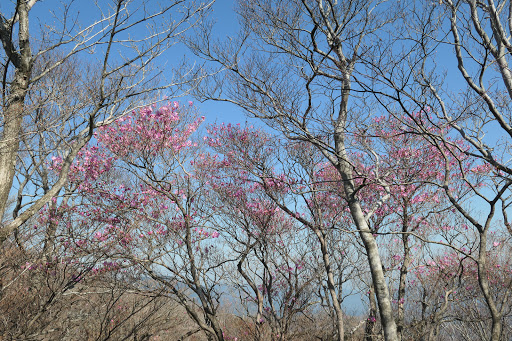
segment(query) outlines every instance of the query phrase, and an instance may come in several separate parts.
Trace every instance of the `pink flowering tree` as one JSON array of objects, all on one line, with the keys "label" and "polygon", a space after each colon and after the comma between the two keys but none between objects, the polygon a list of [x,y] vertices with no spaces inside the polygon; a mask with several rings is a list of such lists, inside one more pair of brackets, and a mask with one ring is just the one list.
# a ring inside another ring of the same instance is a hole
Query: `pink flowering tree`
[{"label": "pink flowering tree", "polygon": [[[492,319],[479,284],[477,255],[465,249],[470,255],[452,251],[438,252],[424,264],[415,268],[411,279],[408,284],[411,295],[408,311],[410,318],[410,330],[416,337],[428,340],[435,340],[449,336],[462,338],[475,337],[486,339],[490,337],[490,329],[482,328],[482,324],[489,324]],[[502,299],[508,297],[512,282],[511,264],[509,255],[510,251],[506,246],[500,245],[489,250],[488,255],[491,259],[488,271],[487,278],[493,289],[493,295],[500,303],[505,305],[508,312],[504,317],[504,321],[510,321],[510,304]],[[505,333],[510,333],[510,324],[505,323]],[[496,240],[493,244],[499,244]]]},{"label": "pink flowering tree", "polygon": [[[221,182],[230,179],[231,186],[235,186],[231,193],[224,193],[220,197],[227,198],[236,204],[250,193],[256,193],[261,200],[269,201],[273,206],[302,228],[301,235],[308,239],[315,252],[313,257],[316,268],[316,285],[323,289],[316,292],[323,306],[331,315],[334,327],[334,337],[343,340],[345,331],[343,312],[341,306],[344,297],[350,294],[355,286],[347,284],[362,272],[365,268],[361,261],[359,252],[354,252],[352,243],[343,232],[350,229],[342,227],[350,224],[345,205],[329,192],[330,184],[334,179],[325,177],[325,170],[328,166],[321,162],[322,158],[318,151],[304,143],[292,143],[285,139],[281,140],[261,130],[237,125],[220,125],[209,128],[208,144],[218,153],[212,161],[217,165]],[[223,182],[218,187],[225,191],[228,185]],[[268,214],[262,216],[269,218]]]},{"label": "pink flowering tree", "polygon": [[[102,266],[92,267],[93,274],[130,267],[136,268],[160,288],[175,298],[185,308],[190,318],[212,339],[223,340],[222,328],[216,316],[221,294],[217,289],[222,272],[216,270],[223,259],[217,251],[217,240],[219,233],[208,224],[210,213],[205,201],[205,174],[195,170],[195,157],[201,147],[201,140],[193,137],[204,118],[193,114],[193,106],[183,107],[176,102],[171,102],[158,108],[153,106],[144,107],[127,115],[100,129],[96,135],[97,142],[86,149],[72,166],[69,182],[76,185],[76,195],[81,199],[81,206],[75,211],[78,221],[74,224],[88,224],[83,236],[84,244],[94,246],[95,250],[90,250],[90,254],[102,254],[109,258],[106,269]],[[60,160],[55,158],[53,167],[58,171]],[[108,176],[99,176],[104,172],[108,172]]]},{"label": "pink flowering tree", "polygon": [[[398,335],[402,335],[406,327],[407,287],[409,272],[429,259],[428,254],[431,244],[451,249],[458,252],[470,243],[469,239],[464,237],[467,225],[461,229],[443,220],[447,212],[451,212],[451,205],[439,183],[445,177],[443,165],[446,153],[452,165],[462,162],[465,167],[469,167],[469,161],[464,161],[456,148],[439,150],[419,137],[407,133],[408,126],[401,121],[390,116],[374,119],[373,124],[356,134],[354,144],[359,150],[353,153],[354,164],[353,169],[355,189],[361,197],[361,207],[368,220],[373,236],[382,248],[386,273],[392,293]],[[338,171],[329,163],[322,162],[322,155],[312,148],[300,143],[291,143],[284,140],[278,143],[266,133],[258,130],[229,125],[212,127],[208,139],[209,145],[224,156],[214,158],[210,161],[241,184],[249,183],[248,187],[234,187],[230,193],[224,193],[222,197],[233,197],[235,203],[250,192],[261,188],[277,207],[315,234],[318,239],[324,266],[327,285],[334,306],[338,303],[339,312],[338,331],[343,332],[343,322],[340,304],[341,286],[335,285],[333,277],[340,277],[342,266],[334,268],[330,259],[345,259],[345,265],[350,258],[345,255],[333,257],[342,239],[336,239],[335,230],[351,233],[355,230],[349,214],[343,183]],[[368,290],[371,309],[367,322],[367,335],[375,334],[374,327],[377,321],[377,306],[375,302],[373,285]],[[463,200],[467,189],[462,182],[454,182],[450,189]],[[347,253],[358,254],[358,249],[350,251],[350,243],[345,243]],[[449,173],[454,177],[460,177],[460,170]],[[355,267],[360,271],[365,271],[359,262]],[[227,190],[228,183],[222,183],[220,188]]]},{"label": "pink flowering tree", "polygon": [[235,275],[231,279],[235,288],[239,293],[247,315],[252,318],[245,328],[255,340],[292,340],[300,336],[305,331],[297,323],[299,317],[304,315],[314,319],[311,309],[316,283],[317,270],[311,265],[317,263],[312,260],[316,252],[302,241],[308,236],[307,231],[275,203],[266,193],[261,183],[255,182],[248,174],[233,164],[229,158],[218,157],[210,157],[205,164],[209,169],[215,169],[214,176],[210,185],[216,195],[213,202],[216,208],[215,215],[226,243],[226,247],[237,261]]},{"label": "pink flowering tree", "polygon": [[[170,103],[159,108],[145,107],[99,130],[94,143],[82,150],[71,168],[67,186],[69,195],[54,200],[40,215],[44,222],[46,239],[42,254],[54,254],[60,248],[85,271],[74,280],[80,284],[88,276],[102,276],[130,270],[139,272],[159,289],[175,298],[201,330],[216,341],[242,336],[229,334],[218,315],[224,283],[230,282],[239,294],[248,316],[247,329],[255,338],[283,340],[298,337],[301,331],[297,323],[299,315],[312,316],[314,310],[310,304],[315,297],[331,315],[335,331],[331,337],[342,339],[357,330],[347,327],[342,305],[344,297],[358,288],[368,293],[370,312],[366,320],[366,339],[373,340],[383,319],[374,280],[363,280],[372,270],[360,260],[368,256],[354,235],[361,232],[354,222],[344,180],[339,171],[319,150],[310,144],[277,137],[255,128],[229,125],[213,125],[204,139],[195,137],[203,119],[193,114],[193,108]],[[429,330],[437,330],[430,338],[455,327],[448,317],[465,309],[463,301],[478,300],[484,308],[494,301],[502,312],[501,319],[507,319],[509,281],[506,262],[484,262],[507,243],[507,234],[498,234],[489,224],[485,254],[476,241],[483,237],[466,215],[459,220],[452,212],[462,209],[469,193],[501,184],[498,172],[491,182],[484,176],[485,166],[468,157],[462,142],[448,139],[445,145],[428,144],[411,130],[414,122],[403,117],[378,117],[352,135],[351,168],[353,189],[360,199],[358,203],[371,235],[377,246],[393,309],[393,319],[400,337],[412,332],[427,336]],[[444,286],[444,270],[433,271],[426,277],[418,269],[433,268],[442,253],[453,256],[450,267],[460,267]],[[455,297],[463,286],[454,279],[458,276],[468,283],[470,275],[475,285],[465,296]],[[422,297],[438,275],[436,294]],[[49,166],[58,174],[62,160],[57,155]],[[431,126],[432,135],[449,134],[448,129]],[[414,116],[416,120],[424,119],[429,113],[422,111]],[[494,320],[480,310],[475,310],[483,319]],[[486,285],[490,296],[486,297],[484,289]]]},{"label": "pink flowering tree", "polygon": [[[394,300],[398,314],[403,317],[397,319],[397,332],[401,332],[405,322],[403,318],[407,302],[405,294],[408,269],[415,269],[431,262],[433,254],[437,254],[441,248],[448,254],[457,254],[461,260],[460,267],[471,266],[479,271],[473,273],[475,283],[478,282],[479,293],[472,294],[480,300],[480,306],[488,309],[489,317],[479,314],[488,323],[486,331],[480,331],[486,338],[499,339],[508,306],[508,295],[496,295],[497,290],[503,293],[501,286],[491,281],[489,274],[496,270],[490,265],[489,251],[504,242],[503,235],[507,222],[508,189],[510,184],[502,171],[492,169],[489,164],[473,156],[471,146],[463,139],[455,139],[457,128],[441,123],[431,109],[427,108],[418,112],[379,118],[377,130],[365,129],[365,135],[378,137],[379,141],[385,141],[391,159],[381,159],[391,166],[391,177],[385,179],[389,185],[389,198],[380,208],[389,211],[383,215],[377,211],[373,217],[375,226],[384,233],[401,234],[401,238],[394,238],[396,248],[390,248],[390,269],[399,274],[398,284]],[[436,329],[446,313],[462,308],[462,304],[449,307],[456,299],[443,299],[441,304],[444,308],[432,313],[430,318],[437,323]],[[489,206],[489,211],[479,217],[469,208],[474,202]],[[502,222],[495,217],[501,203]],[[448,287],[439,297],[449,293],[453,298],[452,287]],[[359,142],[360,147],[369,143],[367,137]],[[396,246],[403,246],[403,252],[397,252]],[[415,261],[411,254],[424,258]],[[501,239],[496,242],[495,235],[502,235]],[[469,282],[469,277],[465,276],[463,280]],[[463,266],[462,259],[467,263]],[[377,145],[377,149],[384,145]],[[371,194],[364,197],[371,198]],[[427,333],[432,338],[436,337]]]},{"label": "pink flowering tree", "polygon": [[[397,334],[402,338],[406,327],[405,313],[406,293],[409,272],[424,261],[422,255],[428,248],[432,237],[438,235],[439,230],[435,224],[439,222],[439,217],[450,208],[450,204],[444,197],[442,191],[436,183],[442,176],[442,167],[443,155],[434,147],[425,143],[421,137],[407,134],[407,127],[403,121],[392,116],[372,118],[370,126],[357,133],[360,149],[364,156],[358,168],[360,188],[363,193],[363,211],[368,212],[378,198],[388,194],[388,198],[370,217],[371,228],[383,244],[390,243],[383,250],[387,255],[385,269],[390,281],[390,286],[396,311]],[[375,321],[374,315],[368,317],[367,334],[374,334],[371,326]],[[385,186],[375,181],[380,175],[384,180]],[[372,296],[373,288],[369,288]]]},{"label": "pink flowering tree", "polygon": [[[161,56],[170,49],[181,35],[200,20],[210,4],[173,1],[158,6],[146,6],[143,2],[97,3],[89,7],[86,13],[75,3],[49,4],[34,0],[30,2],[16,0],[0,9],[0,58],[5,69],[0,114],[0,213],[0,244],[11,238],[16,230],[34,216],[39,210],[62,192],[67,180],[68,171],[77,154],[91,139],[95,129],[112,121],[161,90],[174,91],[175,86],[184,81],[164,80],[158,69]],[[44,165],[49,156],[59,152],[63,154],[62,170],[57,177],[48,180]],[[33,24],[53,16],[51,26]],[[13,210],[10,201],[14,196],[16,202]],[[96,58],[89,58],[94,49]]]},{"label": "pink flowering tree", "polygon": [[[144,330],[152,323],[154,314],[161,314],[160,308],[166,303],[162,295],[149,298],[140,291],[141,279],[146,275],[121,256],[119,245],[126,243],[127,234],[121,231],[126,225],[124,217],[113,210],[107,210],[105,206],[115,202],[104,197],[102,202],[86,196],[82,189],[90,190],[95,183],[110,183],[112,178],[112,158],[98,152],[97,146],[81,150],[70,170],[71,177],[65,187],[65,194],[52,200],[38,212],[36,217],[20,228],[16,244],[10,247],[2,259],[4,270],[3,276],[7,285],[2,290],[2,303],[0,307],[5,321],[0,327],[1,333],[15,339],[24,339],[40,334],[53,339],[60,339],[79,334],[92,338],[104,338],[108,336],[123,338]],[[84,317],[79,325],[74,323],[75,306],[79,306]],[[104,228],[111,225],[121,227],[109,237],[105,238]],[[61,159],[57,157],[47,167],[59,173]],[[132,308],[116,309],[128,305],[131,299],[133,303]],[[145,308],[153,307],[152,312]],[[109,190],[116,185],[110,184]],[[146,322],[137,324],[137,320]]]},{"label": "pink flowering tree", "polygon": [[[504,236],[508,228],[508,208],[510,204],[510,187],[512,183],[504,165],[506,163],[501,157],[495,156],[489,159],[490,154],[482,155],[475,139],[467,135],[458,123],[446,121],[447,116],[446,108],[429,108],[421,117],[410,117],[403,121],[410,133],[421,136],[442,155],[438,162],[442,168],[437,179],[433,182],[443,190],[443,195],[452,206],[452,213],[457,214],[462,222],[456,225],[447,224],[441,227],[443,244],[452,248],[465,257],[469,257],[477,270],[475,274],[482,301],[490,316],[482,332],[489,340],[499,340],[505,336],[503,329],[509,307],[508,295],[496,295],[497,286],[490,279],[489,273],[494,272],[489,251],[507,240]],[[502,237],[498,240],[493,239],[498,235]],[[465,240],[461,246],[460,240]],[[436,127],[446,127],[441,129]]]}]

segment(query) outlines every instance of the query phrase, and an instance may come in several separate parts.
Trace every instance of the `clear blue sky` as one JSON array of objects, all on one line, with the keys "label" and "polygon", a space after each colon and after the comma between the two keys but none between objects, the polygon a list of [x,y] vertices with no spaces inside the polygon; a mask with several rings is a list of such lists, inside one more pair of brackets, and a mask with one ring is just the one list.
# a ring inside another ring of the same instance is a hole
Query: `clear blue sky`
[{"label": "clear blue sky", "polygon": [[[39,0],[34,6],[31,11],[30,24],[30,30],[33,35],[38,36],[42,28],[47,25],[54,26],[59,24],[58,19],[62,14],[62,2],[59,0]],[[232,0],[217,0],[214,4],[209,17],[216,22],[214,33],[217,37],[221,39],[227,36],[236,34],[238,23],[235,15],[233,11],[234,3]],[[235,106],[228,103],[211,102],[201,103],[194,101],[199,110],[206,118],[207,123],[220,122],[243,123],[247,119],[243,112]],[[79,23],[83,27],[92,23],[99,18],[100,13],[96,5],[90,0],[78,0],[72,4],[70,13],[67,17],[76,18]],[[187,52],[185,47],[181,45],[175,45],[161,57],[164,63],[170,67],[176,64],[184,58],[194,58],[191,54]],[[0,11],[8,15],[12,15],[14,5],[10,3],[0,3]],[[185,103],[194,99],[186,97],[187,98],[176,99]],[[94,59],[94,54],[89,57]]]},{"label": "clear blue sky", "polygon": [[[213,32],[220,40],[231,35],[235,35],[238,29],[238,21],[233,9],[235,4],[233,0],[217,0],[214,4],[210,18],[216,21]],[[217,121],[217,123],[227,122],[234,123],[243,123],[248,119],[241,110],[233,104],[222,102],[216,102],[211,101],[204,103],[195,102],[196,105],[204,115],[208,124]]]}]

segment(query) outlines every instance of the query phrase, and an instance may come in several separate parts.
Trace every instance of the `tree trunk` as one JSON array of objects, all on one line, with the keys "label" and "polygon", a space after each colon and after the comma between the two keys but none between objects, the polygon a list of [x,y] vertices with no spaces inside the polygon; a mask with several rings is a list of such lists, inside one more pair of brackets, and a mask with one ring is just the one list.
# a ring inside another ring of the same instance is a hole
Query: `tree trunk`
[{"label": "tree trunk", "polygon": [[502,313],[498,309],[492,295],[489,285],[487,266],[487,234],[485,229],[480,235],[480,239],[478,263],[478,282],[490,312],[492,320],[491,330],[491,334],[490,341],[499,341],[501,336],[502,330]]},{"label": "tree trunk", "polygon": [[343,314],[341,306],[338,299],[338,296],[335,290],[334,276],[332,270],[326,243],[323,233],[319,229],[315,229],[315,232],[319,240],[321,248],[323,262],[327,276],[327,283],[328,289],[333,305],[336,315],[337,341],[344,341],[344,329]]},{"label": "tree trunk", "polygon": [[375,330],[377,310],[377,305],[375,299],[375,291],[373,285],[371,285],[370,288],[368,295],[369,299],[370,310],[368,318],[366,322],[364,340],[367,341],[375,341],[376,339],[375,334]]},{"label": "tree trunk", "polygon": [[344,145],[338,144],[339,171],[343,181],[345,193],[353,220],[358,230],[366,251],[376,295],[383,329],[386,341],[398,341],[397,329],[393,314],[392,306],[388,288],[384,274],[382,262],[379,253],[378,246],[362,210],[361,204],[355,196],[355,192],[351,166],[348,161]]},{"label": "tree trunk", "polygon": [[406,287],[406,281],[408,273],[409,267],[412,261],[410,253],[410,248],[408,242],[409,237],[406,233],[408,229],[407,217],[406,217],[401,231],[405,233],[402,235],[404,253],[402,265],[400,269],[400,273],[398,291],[398,296],[397,323],[397,327],[398,337],[402,341],[405,324],[404,319],[405,315],[404,306]]},{"label": "tree trunk", "polygon": [[2,133],[0,137],[0,221],[2,221],[5,213],[10,191],[13,183],[23,121],[25,96],[30,83],[32,63],[32,58],[29,39],[29,32],[28,9],[26,1],[18,0],[17,7],[17,11],[19,23],[19,30],[18,34],[19,44],[19,53],[15,48],[10,36],[6,36],[5,31],[3,31],[0,37],[5,51],[10,60],[6,63],[12,62],[15,68],[14,77],[9,90],[3,109],[3,118],[4,124]]}]

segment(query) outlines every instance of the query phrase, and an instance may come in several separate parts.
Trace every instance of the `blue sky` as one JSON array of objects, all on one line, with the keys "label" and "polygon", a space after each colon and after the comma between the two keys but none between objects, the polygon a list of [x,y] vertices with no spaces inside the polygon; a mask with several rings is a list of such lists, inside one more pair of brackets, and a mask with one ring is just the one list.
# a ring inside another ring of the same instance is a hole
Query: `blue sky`
[{"label": "blue sky", "polygon": [[[223,123],[243,123],[248,119],[241,109],[230,103],[209,101],[204,103],[194,102],[201,112],[206,118],[206,123]],[[234,1],[230,0],[218,0],[214,3],[212,11],[209,18],[215,21],[214,33],[220,40],[230,35],[235,35],[238,28],[238,21],[234,12]]]},{"label": "blue sky", "polygon": [[[220,39],[236,34],[238,23],[236,16],[233,10],[234,0],[217,0],[213,5],[209,18],[217,23],[214,27],[213,34]],[[194,101],[201,114],[205,116],[207,123],[218,122],[243,123],[248,119],[239,108],[229,103],[211,102],[201,103]],[[58,25],[58,19],[63,16],[61,0],[39,0],[33,8],[31,15],[31,32],[36,35],[40,27]],[[440,46],[437,51],[438,59],[438,66],[446,70],[448,83],[455,93],[465,86],[458,70],[451,46]],[[99,16],[99,9],[89,0],[80,0],[73,2],[69,18],[76,18],[82,26],[93,23]],[[170,70],[172,66],[177,64],[184,58],[192,62],[196,58],[182,45],[175,45],[161,57],[161,64]],[[2,2],[0,6],[0,11],[11,14],[14,7],[12,3]],[[186,103],[193,98],[186,97],[178,100]],[[92,58],[96,56],[83,54],[81,57]],[[172,73],[165,76],[171,77]]]},{"label": "blue sky", "polygon": [[[185,103],[192,100],[200,113],[206,117],[206,123],[221,122],[240,123],[244,123],[247,119],[243,112],[235,106],[229,103],[211,102],[202,103],[196,102],[193,98],[185,97],[176,99]],[[30,25],[31,34],[37,36],[45,26],[56,26],[60,25],[59,18],[62,14],[62,4],[60,0],[39,0],[31,10]],[[236,34],[238,23],[233,9],[234,3],[232,0],[217,0],[214,4],[209,18],[216,22],[214,29],[214,33],[220,40],[231,34]],[[92,5],[92,1],[75,1],[71,7],[70,18],[76,18],[79,23],[83,27],[92,23],[99,18],[100,13],[96,5]],[[183,45],[175,45],[161,57],[161,63],[170,68],[180,62],[184,58],[191,59],[195,58],[186,49]],[[8,15],[12,15],[13,4],[0,4],[0,11]],[[90,55],[82,54],[81,57],[94,59],[95,55]],[[165,75],[168,77],[173,75]]]},{"label": "blue sky", "polygon": [[[216,102],[210,102],[202,103],[194,102],[200,111],[207,119],[207,123],[219,122],[242,123],[248,120],[241,110],[235,106],[228,103]],[[217,22],[214,28],[214,34],[221,39],[229,35],[235,34],[238,27],[236,16],[233,10],[234,2],[231,0],[217,0],[213,7],[210,18]],[[37,32],[40,26],[53,25],[58,22],[59,15],[60,1],[56,0],[41,0],[33,7],[31,26],[32,32]],[[439,65],[447,70],[447,75],[450,86],[453,86],[454,92],[465,87],[456,68],[455,58],[451,54],[451,49],[443,48],[438,51],[439,55]],[[84,25],[91,23],[97,18],[97,8],[91,5],[93,2],[89,0],[77,0],[73,6],[76,11],[72,16],[77,18]],[[177,45],[167,52],[163,57],[167,61],[169,65],[176,63],[183,58],[193,58],[186,50],[183,46]],[[3,0],[0,4],[0,10],[8,13],[12,13],[12,3]],[[351,298],[347,303],[354,308],[355,302],[349,301],[357,299]],[[177,99],[186,102],[193,99],[189,98]],[[500,134],[496,134],[491,140],[496,139]],[[94,54],[89,56],[94,59]]]}]

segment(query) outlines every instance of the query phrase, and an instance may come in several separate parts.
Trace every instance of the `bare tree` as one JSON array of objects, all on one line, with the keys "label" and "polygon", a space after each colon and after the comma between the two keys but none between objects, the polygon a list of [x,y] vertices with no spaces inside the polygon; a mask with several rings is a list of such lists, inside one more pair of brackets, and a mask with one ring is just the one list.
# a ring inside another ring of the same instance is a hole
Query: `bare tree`
[{"label": "bare tree", "polygon": [[[243,230],[248,234],[247,239],[243,241],[237,230],[233,228],[234,249],[239,249],[238,243],[246,246],[240,251],[241,259],[238,270],[247,282],[241,267],[245,262],[252,264],[246,258],[265,236],[276,232],[271,229],[257,229],[255,235],[246,227],[249,220],[245,214],[242,218],[233,213],[232,207],[237,207],[236,212],[243,211],[256,202],[264,203],[263,206],[274,207],[279,212],[301,226],[299,234],[306,240],[309,248],[316,250],[313,256],[315,260],[312,273],[308,277],[316,277],[318,289],[316,294],[321,301],[320,305],[332,313],[332,320],[337,338],[345,334],[344,317],[341,305],[344,297],[350,293],[348,282],[354,280],[354,274],[366,268],[356,261],[361,252],[353,250],[352,244],[344,235],[348,228],[342,228],[347,219],[345,212],[346,203],[333,193],[331,184],[335,182],[330,176],[321,153],[311,144],[280,139],[257,128],[234,126],[214,126],[210,128],[212,149],[224,157],[215,176],[222,185],[215,190],[221,194],[219,199],[228,209],[220,216],[223,221],[230,217],[238,223],[227,224],[234,226],[245,226]],[[260,224],[277,225],[272,220],[272,214],[266,213],[258,219],[254,219]],[[260,315],[264,299],[255,285],[250,285],[259,304]],[[258,217],[257,213],[250,208],[249,212]]]},{"label": "bare tree", "polygon": [[[395,30],[392,42],[380,55],[387,54],[392,62],[388,68],[381,68],[378,55],[367,60],[374,66],[373,82],[364,84],[365,90],[374,93],[377,100],[389,114],[406,113],[413,121],[408,123],[410,132],[423,135],[425,139],[440,150],[446,150],[447,145],[453,152],[445,153],[443,181],[434,181],[440,186],[455,209],[475,231],[475,248],[472,258],[478,269],[478,281],[482,297],[491,317],[488,338],[492,340],[503,339],[503,322],[511,292],[507,290],[504,295],[495,295],[499,289],[488,279],[492,269],[489,249],[493,247],[489,240],[493,234],[510,230],[509,216],[511,175],[510,156],[512,80],[509,66],[512,47],[510,35],[512,27],[512,4],[508,1],[460,1],[444,0],[439,2],[410,4],[404,12],[404,16],[412,19],[403,21],[403,25]],[[467,190],[465,197],[478,204],[479,210],[472,210],[462,203],[463,196],[455,192],[462,186]],[[449,160],[453,155],[457,159],[455,163]],[[421,110],[427,110],[425,114],[417,116]]]},{"label": "bare tree", "polygon": [[[249,114],[262,119],[271,126],[280,130],[289,138],[308,142],[317,147],[340,174],[344,189],[344,199],[348,204],[355,225],[366,250],[385,334],[387,340],[397,340],[397,330],[392,309],[390,296],[376,242],[368,223],[372,209],[365,213],[362,208],[355,179],[362,174],[356,174],[349,152],[352,141],[350,133],[355,124],[364,124],[365,117],[372,112],[358,86],[353,89],[354,81],[364,76],[364,72],[371,73],[360,61],[385,44],[384,39],[387,26],[395,20],[394,10],[399,10],[399,4],[382,1],[264,1],[253,0],[238,3],[237,11],[241,22],[241,32],[227,42],[215,42],[210,34],[212,28],[208,25],[187,43],[197,54],[225,69],[217,77],[207,78],[196,90],[196,95],[202,100],[213,99],[231,102],[245,109]],[[376,205],[387,199],[385,195]]]},{"label": "bare tree", "polygon": [[[61,8],[42,14],[46,17],[53,13],[55,25],[44,24],[35,32],[30,32],[39,16],[34,9],[45,4],[36,0],[18,0],[13,3],[11,10],[4,6],[0,15],[0,39],[3,47],[0,57],[2,61],[2,105],[0,123],[0,215],[2,222],[0,233],[0,242],[4,241],[22,224],[60,192],[67,180],[70,165],[80,149],[91,139],[95,128],[104,125],[136,106],[141,98],[155,96],[154,90],[168,89],[181,80],[165,79],[162,69],[158,67],[159,58],[176,42],[176,38],[200,19],[211,3],[197,3],[181,0],[172,1],[161,4],[145,1],[120,0],[101,5],[97,4],[95,21],[84,23],[72,3],[62,2]],[[65,160],[58,178],[49,181],[44,169],[50,154],[59,155]],[[5,218],[8,200],[14,188],[18,188],[17,208],[12,219]],[[26,186],[36,174],[39,178],[41,187]],[[72,89],[64,89],[67,98],[62,97],[62,84],[69,84],[73,81]],[[29,94],[38,92],[40,99],[28,99]],[[61,84],[56,77],[70,77]],[[23,151],[20,147],[22,140],[27,150]],[[23,175],[20,170],[29,171]]]}]

